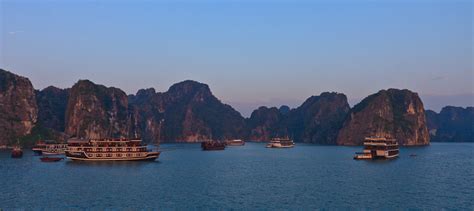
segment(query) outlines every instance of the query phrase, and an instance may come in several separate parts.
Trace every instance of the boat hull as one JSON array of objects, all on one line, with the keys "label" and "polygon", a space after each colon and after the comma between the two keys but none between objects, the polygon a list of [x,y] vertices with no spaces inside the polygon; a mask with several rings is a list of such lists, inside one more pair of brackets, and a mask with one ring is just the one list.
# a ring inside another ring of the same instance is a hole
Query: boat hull
[{"label": "boat hull", "polygon": [[83,152],[78,153],[71,153],[67,151],[66,152],[66,157],[74,161],[152,161],[156,160],[159,156],[161,152],[149,152],[146,156],[136,157],[99,157],[101,158],[86,156],[88,155]]},{"label": "boat hull", "polygon": [[201,148],[205,151],[210,151],[221,150],[225,150],[225,147],[203,147],[205,148]]},{"label": "boat hull", "polygon": [[43,162],[57,162],[63,159],[64,158],[52,157],[43,157],[39,159]]},{"label": "boat hull", "polygon": [[34,148],[31,150],[35,153],[34,154],[38,155],[42,155],[43,150],[41,149]]},{"label": "boat hull", "polygon": [[292,148],[295,146],[293,145],[289,145],[273,144],[269,144],[265,147],[268,148]]},{"label": "boat hull", "polygon": [[64,152],[54,152],[42,151],[42,153],[40,154],[47,155],[63,155],[66,153]]},{"label": "boat hull", "polygon": [[397,155],[387,156],[358,156],[354,156],[354,160],[387,160],[394,159],[398,158],[398,153]]}]

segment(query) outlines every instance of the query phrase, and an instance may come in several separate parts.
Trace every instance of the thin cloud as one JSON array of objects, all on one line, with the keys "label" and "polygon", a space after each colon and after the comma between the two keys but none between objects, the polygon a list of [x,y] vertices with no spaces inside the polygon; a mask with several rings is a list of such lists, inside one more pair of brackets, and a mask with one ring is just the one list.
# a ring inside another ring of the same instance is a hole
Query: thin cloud
[{"label": "thin cloud", "polygon": [[23,33],[24,31],[19,30],[17,31],[9,31],[8,34],[13,35],[20,33]]}]

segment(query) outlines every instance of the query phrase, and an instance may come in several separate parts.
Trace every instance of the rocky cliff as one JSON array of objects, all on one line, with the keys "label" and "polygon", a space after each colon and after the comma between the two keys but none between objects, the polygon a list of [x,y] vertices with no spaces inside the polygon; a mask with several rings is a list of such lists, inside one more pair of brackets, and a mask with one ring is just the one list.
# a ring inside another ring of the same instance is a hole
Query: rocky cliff
[{"label": "rocky cliff", "polygon": [[313,96],[307,99],[302,105],[295,109],[290,111],[286,123],[286,125],[289,135],[296,141],[308,143],[327,144],[331,145],[336,144],[337,135],[350,109],[350,107],[347,101],[347,97],[343,94],[325,92],[318,96]]},{"label": "rocky cliff", "polygon": [[87,80],[80,80],[70,89],[69,96],[66,112],[65,123],[65,131],[67,135],[85,138],[122,137],[129,137],[130,133],[129,129],[128,102],[127,95],[119,89],[115,88],[109,88],[101,85],[97,85]]},{"label": "rocky cliff", "polygon": [[68,101],[69,93],[69,89],[61,89],[56,87],[50,86],[40,91],[36,91],[36,100],[38,107],[38,123],[42,125],[43,127],[52,129],[59,132],[64,132],[65,128],[65,115]]},{"label": "rocky cliff", "polygon": [[350,109],[345,95],[337,93],[329,93],[325,92],[318,96],[313,96],[307,99],[302,105],[295,109],[290,110],[287,106],[282,106],[281,109],[261,107],[253,112],[251,116],[247,121],[250,132],[250,140],[267,141],[271,138],[288,136],[297,142],[301,142],[323,144],[336,144],[336,140],[339,129],[341,128],[345,118]]},{"label": "rocky cliff", "polygon": [[[288,136],[299,142],[326,144],[359,145],[366,136],[377,136],[394,137],[403,145],[423,145],[430,144],[423,105],[417,94],[407,90],[390,89],[381,91],[368,97],[354,107],[350,109],[345,95],[336,93],[326,93],[308,98],[302,105],[295,109],[284,106],[277,108],[260,107],[246,120],[230,106],[223,103],[214,96],[207,85],[193,81],[184,81],[171,86],[168,91],[161,93],[151,89],[141,90],[135,95],[128,96],[119,89],[95,84],[87,80],[81,80],[70,89],[65,90],[51,87],[35,92],[29,80],[0,69],[0,144],[10,143],[18,138],[26,138],[32,144],[36,139],[62,136],[62,131],[71,136],[98,138],[103,137],[139,137],[149,142],[169,141],[192,142],[214,139],[248,138],[252,140],[266,141],[274,137]],[[461,109],[447,106],[440,114],[428,111],[425,115],[435,141],[465,141],[472,140],[473,123],[472,118],[473,108]]]},{"label": "rocky cliff", "polygon": [[288,135],[285,125],[283,123],[286,118],[285,113],[287,114],[286,110],[278,109],[274,107],[268,108],[263,106],[252,112],[251,116],[246,121],[247,126],[249,131],[249,140],[256,141],[267,141],[272,138],[286,136]]},{"label": "rocky cliff", "polygon": [[136,96],[131,96],[131,102],[139,127],[144,136],[152,138],[156,140],[186,142],[194,142],[213,139],[225,139],[240,138],[246,135],[244,118],[230,106],[222,103],[213,95],[207,85],[193,81],[183,81],[170,87],[168,91],[163,93],[155,93],[152,89],[139,91]]},{"label": "rocky cliff", "polygon": [[423,104],[418,95],[408,90],[388,89],[390,90],[383,90],[364,99],[358,104],[352,108],[350,114],[346,119],[342,128],[339,133],[337,141],[338,145],[361,145],[365,137],[372,136],[377,136],[391,138],[396,138],[400,145],[410,146],[417,145],[428,145],[430,141],[426,124]]},{"label": "rocky cliff", "polygon": [[29,79],[14,74],[0,68],[0,145],[7,144],[16,143],[19,137],[30,134],[37,120],[38,110],[35,99],[35,93],[32,85]]},{"label": "rocky cliff", "polygon": [[430,110],[426,111],[426,117],[428,124],[428,128],[430,132],[432,142],[474,142],[474,107],[470,107],[464,108],[460,107],[448,106],[443,108],[439,114],[435,112]]},{"label": "rocky cliff", "polygon": [[139,90],[136,95],[129,95],[129,105],[131,117],[131,126],[135,137],[140,137],[144,140],[148,142],[153,142],[157,143],[162,139],[163,133],[164,114],[165,108],[163,102],[161,93],[156,93],[154,89],[150,88],[151,89],[145,89]]}]

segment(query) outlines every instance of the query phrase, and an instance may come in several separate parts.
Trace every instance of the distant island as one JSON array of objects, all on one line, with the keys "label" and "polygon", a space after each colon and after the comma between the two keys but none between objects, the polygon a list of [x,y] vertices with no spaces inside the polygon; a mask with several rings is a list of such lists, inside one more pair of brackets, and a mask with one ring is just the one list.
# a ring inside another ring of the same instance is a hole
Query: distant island
[{"label": "distant island", "polygon": [[29,79],[4,70],[0,68],[0,145],[11,145],[18,141],[23,145],[31,145],[38,139],[48,139],[65,140],[70,137],[88,138],[114,137],[141,138],[146,142],[158,143],[169,142],[196,142],[209,140],[242,139],[257,141],[267,141],[274,137],[290,137],[298,142],[332,145],[361,145],[364,137],[371,136],[395,137],[402,146],[428,145],[431,141],[474,141],[474,108],[446,107],[438,114],[430,110],[426,111],[418,94],[409,90],[389,89],[380,91],[364,99],[351,109],[344,94],[324,92],[317,96],[311,96],[299,107],[292,109],[286,106],[278,108],[261,107],[252,112],[250,118],[245,118],[230,106],[223,103],[213,95],[208,85],[189,80],[172,85],[167,92],[157,92],[152,88],[139,90],[135,95],[128,95],[120,89],[96,84],[88,80],[79,80],[72,88],[62,89],[51,86],[41,90],[35,90]]}]

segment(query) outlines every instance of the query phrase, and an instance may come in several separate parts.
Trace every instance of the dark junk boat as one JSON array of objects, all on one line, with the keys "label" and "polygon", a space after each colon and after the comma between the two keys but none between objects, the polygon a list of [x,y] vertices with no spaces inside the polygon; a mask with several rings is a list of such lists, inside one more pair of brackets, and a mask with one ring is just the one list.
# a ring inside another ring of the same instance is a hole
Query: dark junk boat
[{"label": "dark junk boat", "polygon": [[376,137],[369,137],[365,139],[364,144],[364,148],[363,152],[357,152],[353,159],[359,160],[363,160],[384,159],[391,159],[399,157],[399,147],[398,143],[395,139],[391,139]]},{"label": "dark junk boat", "polygon": [[201,142],[201,146],[202,150],[208,151],[215,150],[224,150],[226,146],[226,143],[217,141],[203,141],[205,142]]},{"label": "dark junk boat", "polygon": [[273,138],[266,146],[266,148],[290,148],[294,147],[295,144],[294,144],[293,140],[292,140],[288,138]]},{"label": "dark junk boat", "polygon": [[23,156],[23,152],[21,148],[19,146],[15,146],[15,148],[14,146],[11,152],[11,157],[14,158],[21,158]]},{"label": "dark junk boat", "polygon": [[72,139],[68,140],[68,146],[66,152],[65,150],[66,157],[72,160],[93,161],[142,161],[147,160],[151,161],[157,159],[161,152],[148,150],[146,145],[142,143],[142,140],[136,139],[125,139],[122,138],[118,139]]}]

